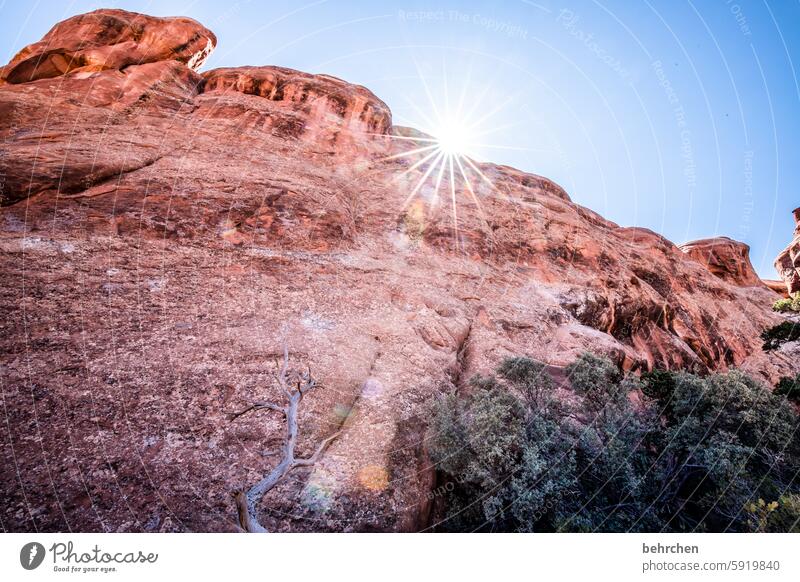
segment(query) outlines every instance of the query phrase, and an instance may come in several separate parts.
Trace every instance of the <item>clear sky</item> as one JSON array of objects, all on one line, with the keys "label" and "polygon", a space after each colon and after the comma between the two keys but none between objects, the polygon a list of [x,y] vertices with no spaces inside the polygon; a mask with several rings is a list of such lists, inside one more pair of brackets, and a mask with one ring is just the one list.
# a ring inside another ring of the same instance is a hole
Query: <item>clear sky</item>
[{"label": "clear sky", "polygon": [[463,93],[466,104],[488,114],[481,124],[483,146],[473,153],[482,160],[503,163],[549,177],[562,185],[574,199],[622,225],[644,226],[659,232],[677,243],[721,234],[750,243],[753,264],[763,277],[775,278],[772,260],[788,242],[794,226],[789,212],[800,204],[800,71],[800,2],[793,0],[645,0],[639,1],[547,0],[501,2],[413,0],[395,2],[330,0],[128,1],[38,0],[15,2],[0,1],[0,56],[6,61],[21,47],[40,38],[56,21],[100,7],[115,7],[158,15],[186,15],[198,20],[216,33],[219,46],[204,67],[274,64],[316,73],[327,73],[368,87],[393,109],[395,123],[426,129],[434,108],[444,110]]}]

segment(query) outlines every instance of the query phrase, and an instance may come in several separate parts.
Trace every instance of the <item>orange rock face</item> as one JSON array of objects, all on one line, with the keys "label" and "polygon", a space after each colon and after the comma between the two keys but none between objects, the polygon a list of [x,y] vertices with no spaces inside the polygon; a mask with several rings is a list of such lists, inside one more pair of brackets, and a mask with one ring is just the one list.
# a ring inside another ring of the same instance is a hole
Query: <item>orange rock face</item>
[{"label": "orange rock face", "polygon": [[786,298],[788,298],[787,286],[785,282],[781,280],[763,279],[762,282],[769,288],[774,291],[778,294]]},{"label": "orange rock face", "polygon": [[122,70],[129,66],[171,60],[176,60],[194,70],[201,66],[216,44],[216,36],[191,18],[161,18],[127,12],[122,10],[104,9],[73,17],[58,24],[39,41],[22,49],[0,72],[0,82],[16,84],[66,75],[83,75],[96,71],[113,69]]},{"label": "orange rock face", "polygon": [[789,294],[800,293],[800,207],[793,211],[795,222],[795,227],[793,239],[784,251],[779,254],[775,261],[775,267],[786,285],[786,289]]},{"label": "orange rock face", "polygon": [[[730,240],[715,256],[714,273],[668,240],[644,228],[623,228],[572,202],[564,190],[546,178],[488,163],[478,165],[488,181],[473,176],[474,198],[457,179],[457,223],[448,204],[436,204],[430,185],[408,198],[426,168],[396,154],[417,146],[391,136],[421,137],[412,130],[392,126],[388,107],[366,89],[323,75],[310,75],[277,67],[246,67],[197,73],[192,69],[214,36],[195,22],[105,11],[65,21],[7,66],[0,96],[2,203],[0,218],[3,330],[0,335],[5,408],[12,435],[2,442],[2,522],[10,530],[234,530],[236,521],[230,494],[269,472],[285,428],[266,411],[231,422],[229,414],[255,400],[281,400],[271,377],[285,339],[294,365],[310,368],[322,385],[302,402],[297,457],[308,457],[324,437],[341,431],[314,467],[299,469],[264,498],[262,521],[269,530],[411,531],[427,526],[434,478],[424,444],[428,406],[444,388],[493,369],[507,355],[525,354],[547,362],[555,373],[585,349],[608,355],[632,371],[664,367],[708,371],[739,367],[770,382],[800,370],[791,353],[761,351],[760,331],[782,320],[769,309],[776,294],[754,280],[743,246]],[[31,68],[30,56],[58,47],[74,53],[86,39],[94,52],[82,71],[58,64]],[[113,47],[121,41],[146,56],[124,66]],[[131,36],[119,22],[142,23]]]},{"label": "orange rock face", "polygon": [[[203,75],[204,81],[203,92],[207,94],[228,93],[232,92],[256,96],[285,105],[294,110],[302,111],[304,124],[313,121],[323,127],[331,126],[363,134],[385,134],[391,125],[391,113],[388,107],[365,88],[352,85],[334,77],[323,75],[313,75],[279,67],[240,67],[216,69]],[[331,124],[331,117],[335,118]]]},{"label": "orange rock face", "polygon": [[702,264],[713,274],[721,279],[728,281],[736,285],[745,287],[754,286],[761,286],[762,282],[753,268],[749,258],[749,246],[745,244],[726,237],[713,238],[694,241],[681,245],[680,249],[695,260]]}]

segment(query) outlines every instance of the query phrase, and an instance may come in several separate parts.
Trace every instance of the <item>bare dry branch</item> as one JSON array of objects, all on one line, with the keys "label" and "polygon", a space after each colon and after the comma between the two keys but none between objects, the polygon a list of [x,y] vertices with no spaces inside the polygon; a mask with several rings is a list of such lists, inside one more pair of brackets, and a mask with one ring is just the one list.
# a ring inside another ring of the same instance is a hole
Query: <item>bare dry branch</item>
[{"label": "bare dry branch", "polygon": [[317,462],[328,446],[341,432],[337,432],[323,440],[312,456],[306,459],[296,459],[294,455],[298,436],[298,406],[305,394],[319,385],[311,376],[310,367],[307,372],[290,372],[289,365],[288,347],[284,342],[283,351],[283,361],[276,376],[277,383],[289,401],[285,407],[269,402],[257,402],[245,409],[231,416],[231,421],[249,412],[261,409],[268,409],[281,412],[286,420],[286,432],[281,450],[281,459],[272,470],[246,492],[238,491],[233,494],[237,511],[239,524],[242,530],[248,532],[262,532],[266,531],[259,521],[257,515],[257,506],[265,494],[272,490],[293,468],[310,466]]},{"label": "bare dry branch", "polygon": [[257,520],[253,521],[249,510],[247,496],[243,491],[236,491],[233,495],[235,504],[236,504],[240,527],[244,532],[266,532],[265,528],[259,524]]},{"label": "bare dry branch", "polygon": [[295,460],[294,465],[295,467],[308,466],[315,464],[321,455],[332,441],[336,439],[341,434],[341,430],[336,432],[322,441],[312,456],[307,459],[299,459]]},{"label": "bare dry branch", "polygon": [[286,408],[270,402],[255,402],[243,410],[236,412],[230,414],[230,420],[233,421],[247,413],[253,411],[257,411],[263,409],[268,409],[276,411],[286,415]]}]

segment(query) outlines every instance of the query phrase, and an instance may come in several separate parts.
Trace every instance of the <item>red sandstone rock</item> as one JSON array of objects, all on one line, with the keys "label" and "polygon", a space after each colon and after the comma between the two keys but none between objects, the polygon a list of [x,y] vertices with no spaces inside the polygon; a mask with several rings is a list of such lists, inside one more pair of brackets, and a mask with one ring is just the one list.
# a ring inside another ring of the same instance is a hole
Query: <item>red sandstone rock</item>
[{"label": "red sandstone rock", "polygon": [[[572,202],[564,190],[548,179],[490,163],[479,166],[493,185],[475,178],[476,203],[458,182],[458,233],[448,205],[428,204],[429,189],[404,206],[424,167],[406,173],[414,161],[390,155],[414,147],[411,141],[391,140],[388,133],[414,137],[413,130],[391,128],[390,110],[367,90],[339,80],[272,67],[222,69],[199,75],[173,57],[177,50],[189,64],[211,34],[192,22],[198,49],[176,50],[186,39],[170,40],[177,23],[112,10],[108,35],[122,39],[118,19],[139,22],[166,48],[164,60],[50,78],[64,67],[0,86],[0,172],[4,177],[0,220],[3,332],[0,336],[5,410],[12,434],[1,442],[2,523],[10,530],[231,530],[236,527],[230,492],[254,481],[271,468],[284,425],[270,414],[249,416],[231,424],[228,414],[254,400],[280,400],[270,376],[284,337],[296,365],[309,365],[323,385],[303,402],[298,455],[309,455],[324,436],[342,430],[315,468],[298,470],[265,498],[262,517],[269,530],[415,530],[427,526],[433,475],[424,447],[427,406],[445,387],[493,369],[504,356],[526,353],[559,369],[585,349],[608,355],[631,371],[665,367],[709,371],[739,367],[769,382],[798,371],[798,359],[787,352],[763,353],[759,333],[782,319],[770,310],[775,294],[752,279],[736,242],[716,261],[720,278],[652,230],[621,227]],[[97,45],[103,30],[62,24],[49,34],[73,52],[85,34]]]},{"label": "red sandstone rock", "polygon": [[759,286],[763,284],[752,266],[749,256],[749,246],[745,244],[726,237],[718,237],[688,242],[679,247],[682,251],[707,268],[715,276],[739,286],[747,287],[752,286]]},{"label": "red sandstone rock", "polygon": [[762,279],[762,281],[767,287],[786,298],[789,296],[786,283],[782,280],[778,280]]},{"label": "red sandstone rock", "polygon": [[388,107],[365,88],[347,83],[337,78],[325,75],[312,75],[281,67],[247,67],[215,69],[204,74],[204,94],[234,92],[261,97],[273,102],[278,102],[304,114],[304,120],[314,120],[323,125],[343,126],[354,131],[382,134],[391,126],[391,113]]},{"label": "red sandstone rock", "polygon": [[112,69],[121,70],[129,66],[171,60],[175,60],[193,69],[198,69],[216,45],[216,36],[191,18],[161,18],[112,9],[102,9],[76,16],[59,23],[38,42],[23,48],[0,72],[0,83],[15,84],[62,76],[66,74],[83,76],[96,71]]},{"label": "red sandstone rock", "polygon": [[793,239],[787,247],[778,256],[775,261],[775,267],[778,272],[785,283],[788,293],[792,294],[800,292],[800,207],[793,211],[795,222],[795,227]]}]

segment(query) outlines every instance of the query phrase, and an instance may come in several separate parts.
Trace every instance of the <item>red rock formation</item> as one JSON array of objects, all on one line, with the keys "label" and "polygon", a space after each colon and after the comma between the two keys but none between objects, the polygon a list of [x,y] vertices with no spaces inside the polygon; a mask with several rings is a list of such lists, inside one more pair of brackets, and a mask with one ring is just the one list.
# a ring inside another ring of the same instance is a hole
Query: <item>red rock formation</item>
[{"label": "red rock formation", "polygon": [[0,72],[0,83],[25,83],[37,80],[58,77],[66,74],[84,76],[96,71],[112,69],[121,70],[129,66],[171,60],[175,60],[193,69],[199,68],[216,45],[216,36],[191,18],[160,18],[111,9],[103,9],[73,17],[58,24],[39,41],[22,49]]},{"label": "red rock formation", "polygon": [[234,92],[261,97],[270,101],[284,103],[293,110],[302,112],[305,120],[313,119],[324,125],[342,125],[351,130],[370,133],[384,134],[391,125],[391,113],[388,107],[365,88],[352,85],[334,77],[323,75],[313,75],[279,67],[238,67],[216,69],[204,74],[204,93]]},{"label": "red rock formation", "polygon": [[786,298],[790,297],[787,291],[787,286],[785,282],[781,280],[762,279],[762,281],[767,287]]},{"label": "red rock formation", "polygon": [[795,227],[793,239],[787,247],[778,256],[775,261],[775,267],[778,272],[785,283],[788,293],[792,294],[800,292],[800,208],[796,208],[793,212],[795,223]]},{"label": "red rock formation", "polygon": [[682,251],[707,268],[715,276],[739,286],[759,286],[763,284],[752,266],[749,256],[749,246],[741,242],[733,240],[727,237],[718,237],[689,242],[679,246]]},{"label": "red rock formation", "polygon": [[[85,35],[107,68],[83,74],[59,62],[44,70],[16,68],[55,44],[43,40],[4,70],[10,82],[0,87],[1,248],[3,332],[0,336],[5,412],[13,433],[2,444],[2,523],[10,530],[230,530],[236,528],[230,493],[268,472],[284,425],[269,416],[251,415],[231,424],[228,414],[253,400],[280,400],[270,379],[284,337],[293,362],[309,366],[323,385],[303,402],[296,456],[306,459],[323,438],[342,430],[314,468],[299,469],[265,497],[264,525],[273,530],[404,530],[424,528],[433,478],[424,447],[427,406],[445,386],[491,370],[507,354],[527,354],[560,368],[585,349],[604,353],[634,371],[661,366],[706,371],[740,367],[769,381],[798,371],[798,362],[784,352],[764,354],[758,333],[782,319],[770,310],[775,294],[762,285],[742,286],[749,273],[734,260],[718,278],[662,236],[642,228],[623,228],[572,202],[562,188],[545,178],[488,163],[479,166],[492,185],[474,176],[476,202],[458,182],[458,241],[449,207],[426,203],[427,192],[404,205],[423,168],[391,155],[414,147],[413,142],[389,139],[389,133],[413,136],[413,131],[390,127],[390,110],[368,90],[331,78],[270,67],[223,69],[198,75],[191,67],[213,36],[196,23],[105,11],[68,20],[49,33],[66,52],[78,52]],[[128,39],[139,63],[122,66],[112,46]],[[126,36],[120,21],[142,23],[143,34]]]}]

